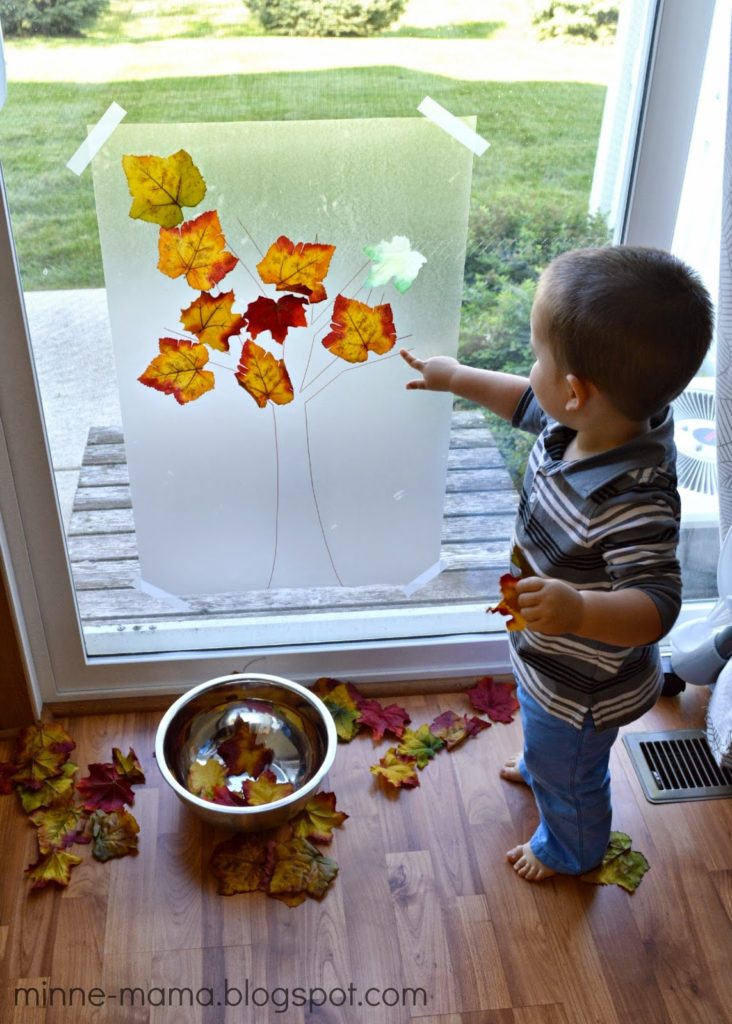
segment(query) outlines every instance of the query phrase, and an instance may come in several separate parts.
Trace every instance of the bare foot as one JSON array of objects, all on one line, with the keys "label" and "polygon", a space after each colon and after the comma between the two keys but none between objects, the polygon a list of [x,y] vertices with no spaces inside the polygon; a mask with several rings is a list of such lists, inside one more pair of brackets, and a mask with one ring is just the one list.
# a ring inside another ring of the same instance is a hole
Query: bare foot
[{"label": "bare foot", "polygon": [[543,864],[532,851],[528,841],[507,852],[506,856],[508,861],[513,865],[514,869],[520,876],[529,881],[538,882],[557,873]]},{"label": "bare foot", "polygon": [[522,753],[520,752],[508,758],[504,765],[500,770],[500,776],[505,779],[514,782],[526,784],[525,780],[518,767],[522,757]]}]

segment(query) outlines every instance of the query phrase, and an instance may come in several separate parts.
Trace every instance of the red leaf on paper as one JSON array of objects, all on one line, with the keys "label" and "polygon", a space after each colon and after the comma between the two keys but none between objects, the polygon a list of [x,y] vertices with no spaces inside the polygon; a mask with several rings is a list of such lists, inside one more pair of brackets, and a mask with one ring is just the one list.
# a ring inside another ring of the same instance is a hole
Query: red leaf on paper
[{"label": "red leaf on paper", "polygon": [[523,630],[526,626],[526,621],[520,611],[516,586],[518,579],[508,572],[500,577],[499,584],[502,595],[502,599],[497,605],[489,607],[488,611],[501,614],[509,617],[505,627],[510,631]]},{"label": "red leaf on paper", "polygon": [[119,774],[113,764],[96,763],[89,765],[89,776],[81,779],[77,782],[76,787],[79,792],[84,798],[84,808],[91,811],[98,810],[109,812],[120,810],[127,804],[132,805],[134,801],[134,794],[129,782]]},{"label": "red leaf on paper", "polygon": [[396,335],[391,306],[387,304],[371,307],[357,300],[338,295],[335,300],[330,333],[323,338],[322,343],[331,353],[351,363],[357,363],[367,361],[369,351],[381,356],[395,346]]},{"label": "red leaf on paper", "polygon": [[405,727],[411,720],[409,715],[405,709],[395,704],[385,707],[377,700],[362,697],[358,706],[360,713],[358,720],[358,725],[364,725],[371,729],[372,737],[375,741],[380,741],[387,731],[397,738],[401,738]]},{"label": "red leaf on paper", "polygon": [[247,340],[243,347],[241,357],[235,376],[237,381],[251,396],[260,408],[264,408],[268,401],[278,405],[285,405],[293,400],[294,390],[284,360],[279,360],[253,341]]},{"label": "red leaf on paper", "polygon": [[256,338],[260,333],[268,331],[276,342],[283,344],[291,327],[307,327],[305,308],[306,299],[292,295],[286,295],[277,300],[266,297],[259,297],[248,305],[245,315],[247,323],[247,329],[252,338]]},{"label": "red leaf on paper", "polygon": [[513,714],[518,711],[520,706],[515,696],[515,687],[509,683],[496,683],[491,677],[487,676],[478,680],[477,685],[466,692],[473,708],[488,714],[492,721],[507,724],[513,721]]},{"label": "red leaf on paper", "polygon": [[294,243],[282,234],[269,248],[266,254],[257,266],[260,277],[264,283],[275,284],[277,291],[288,291],[304,294],[310,303],[317,303],[325,299],[327,295],[322,283],[328,272],[331,259],[336,246],[313,243]]}]

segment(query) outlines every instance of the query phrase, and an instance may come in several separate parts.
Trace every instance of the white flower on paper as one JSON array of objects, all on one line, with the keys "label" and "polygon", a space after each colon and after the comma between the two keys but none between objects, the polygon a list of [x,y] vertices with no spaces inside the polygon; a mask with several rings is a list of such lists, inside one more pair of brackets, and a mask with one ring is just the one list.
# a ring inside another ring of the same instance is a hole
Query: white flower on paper
[{"label": "white flower on paper", "polygon": [[384,286],[393,278],[394,287],[401,293],[406,292],[416,278],[422,265],[427,261],[425,256],[411,248],[410,240],[404,236],[394,236],[390,242],[383,240],[377,244],[363,247],[365,253],[374,263],[364,284],[368,288]]}]

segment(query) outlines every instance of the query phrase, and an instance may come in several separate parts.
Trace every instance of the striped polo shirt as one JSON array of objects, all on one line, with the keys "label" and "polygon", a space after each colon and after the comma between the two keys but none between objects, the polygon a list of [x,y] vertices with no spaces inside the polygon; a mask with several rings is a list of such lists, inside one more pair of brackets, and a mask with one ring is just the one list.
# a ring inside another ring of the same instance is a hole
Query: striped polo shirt
[{"label": "striped polo shirt", "polygon": [[[581,589],[604,591],[639,588],[656,603],[665,634],[672,627],[681,606],[681,578],[676,553],[679,533],[680,503],[676,483],[673,423],[670,407],[651,420],[650,431],[612,450],[577,461],[563,461],[563,455],[575,432],[547,417],[528,388],[514,413],[513,426],[539,435],[529,458],[516,523],[514,538],[533,574],[563,580]],[[623,648],[572,635],[551,636],[527,629],[510,633],[513,670],[531,696],[548,712],[580,728],[588,710],[598,731],[635,720],[654,704],[664,683],[658,645]]]}]

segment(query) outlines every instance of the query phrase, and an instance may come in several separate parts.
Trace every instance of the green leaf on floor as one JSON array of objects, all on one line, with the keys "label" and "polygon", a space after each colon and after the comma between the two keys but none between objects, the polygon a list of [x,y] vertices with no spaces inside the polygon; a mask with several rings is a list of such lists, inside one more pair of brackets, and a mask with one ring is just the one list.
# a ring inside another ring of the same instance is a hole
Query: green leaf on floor
[{"label": "green leaf on floor", "polygon": [[643,877],[650,867],[644,855],[638,851],[632,850],[632,840],[627,834],[620,832],[611,832],[608,848],[601,864],[597,869],[581,876],[582,881],[603,885],[616,884],[632,894],[638,887]]}]

